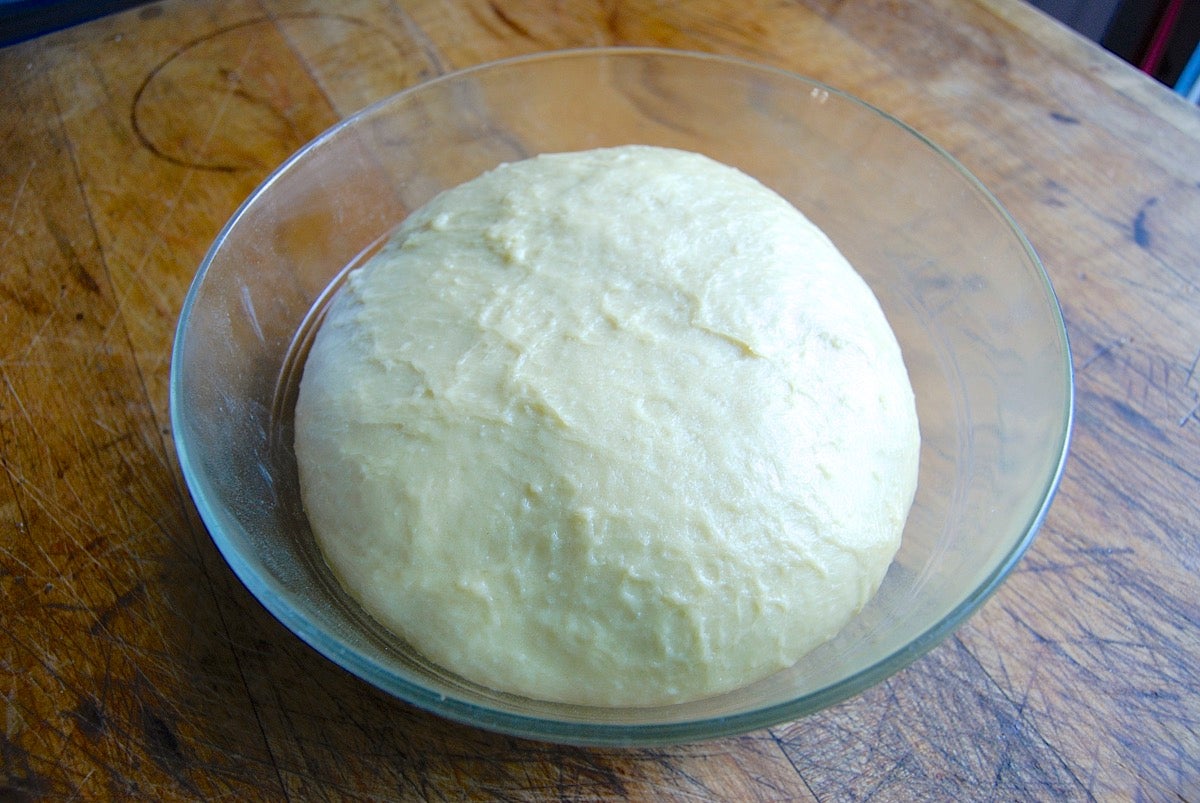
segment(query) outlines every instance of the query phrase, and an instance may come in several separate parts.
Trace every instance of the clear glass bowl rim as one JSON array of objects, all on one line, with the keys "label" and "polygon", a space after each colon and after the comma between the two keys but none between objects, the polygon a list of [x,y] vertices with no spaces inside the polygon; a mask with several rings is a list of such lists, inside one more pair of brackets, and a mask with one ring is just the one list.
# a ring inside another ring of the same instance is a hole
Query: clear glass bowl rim
[{"label": "clear glass bowl rim", "polygon": [[626,724],[547,719],[492,709],[442,695],[400,677],[320,629],[263,581],[217,524],[218,518],[196,474],[186,441],[176,438],[175,445],[184,479],[201,518],[222,555],[244,585],[275,618],[326,658],[393,696],[451,720],[515,736],[576,745],[645,746],[706,740],[752,731],[809,715],[856,695],[913,663],[954,631],[997,590],[1031,544],[1048,511],[1060,483],[1068,454],[1075,408],[1073,373],[1068,336],[1060,305],[1041,260],[1015,220],[991,191],[951,154],[900,119],[844,91],[794,72],[732,56],[655,47],[614,46],[560,49],[490,61],[434,77],[378,101],[336,123],[293,154],[259,184],[224,225],[203,259],[182,305],[171,357],[169,399],[172,432],[183,432],[180,409],[183,354],[190,314],[211,264],[244,212],[270,191],[272,184],[314,149],[388,105],[446,82],[457,81],[478,73],[533,63],[578,58],[654,56],[669,59],[704,60],[780,77],[837,96],[897,126],[952,167],[1004,220],[1035,269],[1065,357],[1061,374],[1065,403],[1061,432],[1054,446],[1059,456],[1044,479],[1039,505],[1030,512],[1022,534],[979,586],[945,616],[907,644],[838,683],[788,701],[734,715],[677,722]]}]

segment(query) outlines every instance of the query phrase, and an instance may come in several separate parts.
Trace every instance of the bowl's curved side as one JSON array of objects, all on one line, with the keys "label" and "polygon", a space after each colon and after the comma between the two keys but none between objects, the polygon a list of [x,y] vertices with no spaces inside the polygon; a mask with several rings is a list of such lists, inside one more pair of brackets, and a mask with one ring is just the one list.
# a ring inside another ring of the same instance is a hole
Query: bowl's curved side
[{"label": "bowl's curved side", "polygon": [[[956,627],[997,588],[1028,546],[1047,511],[1063,469],[1073,414],[1071,364],[1063,317],[1045,272],[1026,238],[996,198],[947,153],[892,117],[825,85],[779,70],[725,57],[651,49],[604,48],[524,56],[444,76],[373,105],[327,131],[274,172],[230,219],[204,260],[183,305],[171,360],[171,418],[182,472],[205,525],[237,576],[273,615],[327,658],[398,697],[453,719],[520,736],[588,744],[650,744],[709,738],[753,729],[807,714],[851,696],[915,660]],[[330,577],[307,529],[296,486],[288,391],[297,380],[309,314],[335,276],[429,197],[502,162],[539,153],[636,143],[692,149],[742,169],[783,194],[824,229],[871,284],[897,332],[916,388],[924,442],[920,486],[900,553],[878,596],[840,636],[789,670],[752,686],[711,700],[658,709],[586,709],[521,699],[479,688],[421,660],[363,616]]]}]

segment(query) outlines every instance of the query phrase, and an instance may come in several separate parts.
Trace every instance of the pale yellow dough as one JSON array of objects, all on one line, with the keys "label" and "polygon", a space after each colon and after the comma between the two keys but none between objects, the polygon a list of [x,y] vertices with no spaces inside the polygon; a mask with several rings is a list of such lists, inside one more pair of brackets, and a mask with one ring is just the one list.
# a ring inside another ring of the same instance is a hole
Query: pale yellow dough
[{"label": "pale yellow dough", "polygon": [[535,158],[506,165],[439,196],[409,218],[379,254],[351,275],[335,299],[307,360],[296,411],[296,450],[305,507],[320,547],[337,577],[366,610],[431,660],[481,685],[536,698],[601,706],[648,706],[696,699],[734,689],[787,667],[842,628],[877,589],[897,549],[916,484],[919,439],[913,394],[895,337],[870,290],[822,233],[787,202],[748,176],[694,153],[635,146]]}]

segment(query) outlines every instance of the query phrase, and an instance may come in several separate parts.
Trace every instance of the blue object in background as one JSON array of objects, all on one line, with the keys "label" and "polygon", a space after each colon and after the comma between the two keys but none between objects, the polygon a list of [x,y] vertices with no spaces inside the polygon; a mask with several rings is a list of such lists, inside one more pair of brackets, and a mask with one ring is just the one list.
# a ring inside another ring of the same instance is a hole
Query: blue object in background
[{"label": "blue object in background", "polygon": [[0,46],[8,45],[46,33],[129,8],[144,4],[148,0],[0,0]]},{"label": "blue object in background", "polygon": [[1192,102],[1196,102],[1196,90],[1199,85],[1197,80],[1200,76],[1200,44],[1198,44],[1182,71],[1179,78],[1174,87],[1177,93],[1186,97]]}]

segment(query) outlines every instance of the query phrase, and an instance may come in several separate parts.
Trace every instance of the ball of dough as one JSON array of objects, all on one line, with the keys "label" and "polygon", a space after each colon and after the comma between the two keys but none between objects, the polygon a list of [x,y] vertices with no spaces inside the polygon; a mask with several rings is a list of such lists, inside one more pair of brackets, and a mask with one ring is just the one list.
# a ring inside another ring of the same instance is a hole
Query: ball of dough
[{"label": "ball of dough", "polygon": [[702,698],[740,687],[788,666],[841,629],[877,589],[896,551],[915,490],[919,439],[913,395],[896,339],[871,291],[824,235],[785,200],[741,172],[687,151],[632,146],[536,157],[503,166],[442,194],[409,217],[380,252],[346,279],[315,339],[301,383],[295,421],[302,498],[317,541],[335,575],[370,614],[431,660],[481,685],[540,699],[599,706],[650,706]]}]

